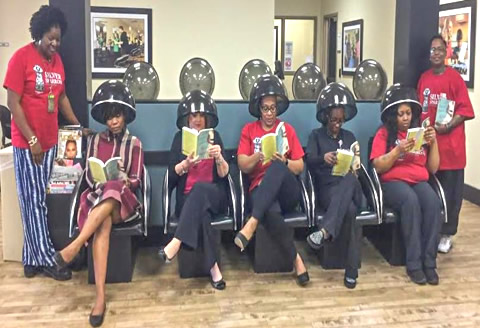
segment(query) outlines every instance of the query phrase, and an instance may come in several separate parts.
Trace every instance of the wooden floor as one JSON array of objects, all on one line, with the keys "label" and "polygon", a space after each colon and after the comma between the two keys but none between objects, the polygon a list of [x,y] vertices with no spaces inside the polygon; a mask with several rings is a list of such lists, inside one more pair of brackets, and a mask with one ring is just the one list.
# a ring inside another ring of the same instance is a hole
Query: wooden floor
[{"label": "wooden floor", "polygon": [[[480,208],[465,201],[461,216],[460,231],[455,240],[455,247],[449,255],[439,255],[438,261],[440,280],[440,286],[418,286],[409,282],[403,267],[390,267],[370,244],[364,240],[362,269],[356,290],[347,290],[343,285],[343,270],[325,271],[318,265],[315,257],[307,248],[305,243],[299,243],[299,248],[307,262],[312,283],[306,288],[297,287],[291,274],[253,274],[247,257],[232,246],[228,246],[223,252],[224,265],[223,272],[228,285],[226,291],[214,291],[210,286],[207,279],[178,279],[176,263],[168,265],[162,264],[157,260],[154,249],[141,249],[132,283],[107,285],[108,312],[103,327],[329,327],[480,327]],[[86,284],[86,272],[74,273],[73,280],[66,282],[57,282],[44,277],[24,278],[21,263],[0,262],[0,327],[88,327],[88,317],[94,296],[94,286]]]}]

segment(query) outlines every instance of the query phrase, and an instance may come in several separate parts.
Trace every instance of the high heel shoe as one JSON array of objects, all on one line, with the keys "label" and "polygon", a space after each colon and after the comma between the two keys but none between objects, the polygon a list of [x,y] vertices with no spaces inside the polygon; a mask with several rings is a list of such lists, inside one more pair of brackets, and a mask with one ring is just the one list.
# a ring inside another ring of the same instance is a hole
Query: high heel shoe
[{"label": "high heel shoe", "polygon": [[235,245],[239,247],[242,252],[243,252],[248,245],[248,244],[250,240],[245,237],[241,232],[238,232],[234,240]]},{"label": "high heel shoe", "polygon": [[103,323],[106,312],[106,304],[104,304],[104,310],[101,314],[97,315],[92,315],[94,314],[90,313],[89,318],[89,322],[92,327],[100,327]]},{"label": "high heel shoe", "polygon": [[226,283],[223,278],[218,281],[213,281],[212,277],[211,279],[210,277],[210,282],[213,288],[214,288],[218,290],[224,290],[226,287]]},{"label": "high heel shoe", "polygon": [[307,285],[310,279],[309,280],[309,275],[307,271],[305,271],[305,272],[301,274],[296,276],[296,281],[299,286],[303,287]]},{"label": "high heel shoe", "polygon": [[175,257],[174,255],[172,258],[168,258],[168,257],[165,252],[164,247],[161,247],[158,252],[158,254],[163,260],[166,264],[172,263],[171,262]]}]

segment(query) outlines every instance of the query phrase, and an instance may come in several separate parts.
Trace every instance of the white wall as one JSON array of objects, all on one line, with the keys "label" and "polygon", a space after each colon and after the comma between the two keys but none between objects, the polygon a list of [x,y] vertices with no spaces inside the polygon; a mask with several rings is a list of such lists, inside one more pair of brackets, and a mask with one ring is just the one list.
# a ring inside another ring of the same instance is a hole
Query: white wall
[{"label": "white wall", "polygon": [[[255,58],[260,58],[273,65],[272,59],[273,47],[272,34],[274,15],[274,0],[244,0],[240,1],[206,0],[201,1],[189,0],[138,0],[134,1],[124,0],[91,0],[91,6],[104,6],[152,8],[153,34],[153,64],[159,74],[161,83],[159,99],[181,99],[181,94],[178,82],[181,69],[187,60],[193,57],[203,57],[211,64],[215,72],[215,89],[212,96],[216,99],[242,99],[238,87],[238,76],[244,64],[249,60]],[[103,80],[94,80],[92,84],[93,92]]]},{"label": "white wall", "polygon": [[[331,14],[338,13],[337,33],[341,36],[342,32],[342,23],[354,20],[363,19],[364,28],[363,35],[364,39],[363,48],[363,59],[367,59],[371,58],[377,60],[383,67],[387,74],[389,85],[393,80],[393,76],[395,24],[395,14],[396,0],[322,0],[322,16]],[[352,76],[342,76],[339,80],[337,74],[337,81],[343,82],[351,88],[352,84]],[[341,52],[337,56],[337,73],[341,66]]]}]

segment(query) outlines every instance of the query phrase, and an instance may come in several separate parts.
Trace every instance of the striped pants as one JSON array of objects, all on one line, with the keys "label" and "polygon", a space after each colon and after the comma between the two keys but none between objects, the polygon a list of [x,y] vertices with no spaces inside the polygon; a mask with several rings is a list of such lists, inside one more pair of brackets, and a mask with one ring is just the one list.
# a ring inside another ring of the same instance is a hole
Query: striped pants
[{"label": "striped pants", "polygon": [[23,265],[40,266],[54,266],[53,257],[55,251],[49,236],[47,220],[46,189],[56,154],[57,146],[54,146],[45,153],[44,159],[42,165],[38,165],[34,163],[32,155],[29,149],[25,149],[13,147],[15,173],[17,190],[21,215],[23,223],[24,237],[23,254],[22,259]]}]

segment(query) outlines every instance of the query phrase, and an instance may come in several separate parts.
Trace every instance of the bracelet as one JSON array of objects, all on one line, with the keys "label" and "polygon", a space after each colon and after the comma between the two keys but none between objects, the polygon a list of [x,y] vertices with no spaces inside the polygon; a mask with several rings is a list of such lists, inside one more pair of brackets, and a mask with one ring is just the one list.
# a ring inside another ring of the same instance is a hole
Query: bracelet
[{"label": "bracelet", "polygon": [[33,135],[28,142],[29,146],[31,147],[35,145],[38,141],[37,137],[34,135]]},{"label": "bracelet", "polygon": [[217,166],[219,166],[223,163],[223,159],[216,159],[215,162]]}]

